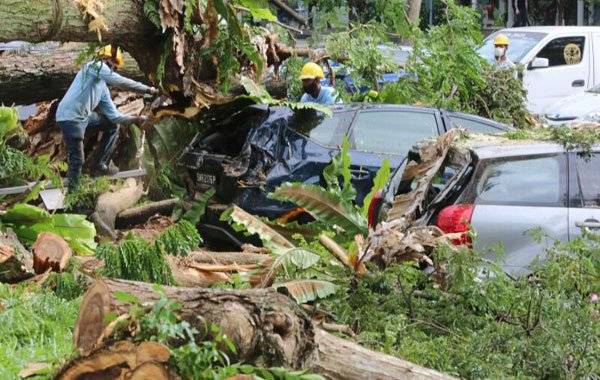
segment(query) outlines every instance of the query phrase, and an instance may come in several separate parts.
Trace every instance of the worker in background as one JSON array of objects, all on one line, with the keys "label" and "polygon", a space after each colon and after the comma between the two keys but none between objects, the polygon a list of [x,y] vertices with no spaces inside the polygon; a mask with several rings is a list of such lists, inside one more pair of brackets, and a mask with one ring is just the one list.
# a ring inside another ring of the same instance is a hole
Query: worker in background
[{"label": "worker in background", "polygon": [[324,79],[324,73],[320,65],[311,62],[304,65],[301,71],[300,78],[302,80],[304,93],[301,98],[301,102],[311,102],[320,104],[329,105],[342,102],[336,89],[332,87],[322,86],[320,82],[323,77]]},{"label": "worker in background", "polygon": [[109,161],[118,136],[119,124],[124,125],[135,123],[142,124],[147,119],[142,116],[128,116],[119,112],[112,100],[108,85],[142,93],[159,94],[158,89],[147,86],[139,82],[120,76],[116,71],[123,63],[123,55],[121,49],[115,46],[105,45],[97,54],[96,59],[84,65],[78,73],[57,108],[56,120],[63,134],[68,160],[68,190],[73,191],[78,185],[82,167],[84,162],[84,136],[86,130],[98,130],[102,131],[101,145],[98,163],[93,171],[94,175],[110,175],[115,174],[120,170]]},{"label": "worker in background", "polygon": [[528,13],[528,0],[514,0],[513,6],[515,17],[514,27],[522,27],[530,25]]},{"label": "worker in background", "polygon": [[494,40],[494,45],[495,67],[502,69],[510,69],[515,68],[515,64],[508,58],[507,53],[508,48],[509,44],[509,40],[507,36],[503,34],[498,34]]}]

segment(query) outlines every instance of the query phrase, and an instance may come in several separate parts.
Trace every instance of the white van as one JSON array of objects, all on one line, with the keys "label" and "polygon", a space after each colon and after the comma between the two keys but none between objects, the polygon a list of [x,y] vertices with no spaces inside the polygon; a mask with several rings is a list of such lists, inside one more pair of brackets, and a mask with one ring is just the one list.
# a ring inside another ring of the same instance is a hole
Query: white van
[{"label": "white van", "polygon": [[545,108],[560,99],[572,95],[580,93],[591,88],[600,83],[600,27],[550,26],[527,27],[504,29],[490,35],[478,50],[479,54],[491,63],[494,61],[493,42],[496,35],[500,33],[505,34],[509,39],[508,57],[515,63],[521,63],[524,67],[524,74],[523,81],[525,88],[528,92],[527,99],[527,104],[529,111],[535,114],[541,114],[547,111]]}]

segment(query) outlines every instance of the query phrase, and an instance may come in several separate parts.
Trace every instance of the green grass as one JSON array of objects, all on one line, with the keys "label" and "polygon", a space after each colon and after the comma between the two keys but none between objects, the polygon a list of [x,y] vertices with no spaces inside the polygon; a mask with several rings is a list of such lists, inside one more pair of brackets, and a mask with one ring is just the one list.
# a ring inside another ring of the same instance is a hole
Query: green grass
[{"label": "green grass", "polygon": [[19,379],[18,374],[21,369],[30,362],[42,362],[57,364],[70,356],[73,351],[72,338],[72,332],[76,319],[80,298],[68,301],[58,297],[52,291],[29,292],[21,288],[16,288],[0,283],[0,379]]}]

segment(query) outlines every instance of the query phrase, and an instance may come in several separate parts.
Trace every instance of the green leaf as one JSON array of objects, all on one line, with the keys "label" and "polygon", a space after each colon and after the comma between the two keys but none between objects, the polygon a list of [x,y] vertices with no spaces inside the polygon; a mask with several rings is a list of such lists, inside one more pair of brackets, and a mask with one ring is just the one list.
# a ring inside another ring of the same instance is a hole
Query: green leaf
[{"label": "green leaf", "polygon": [[240,78],[240,83],[244,88],[250,97],[258,99],[262,103],[267,103],[273,100],[271,96],[264,87],[258,84],[250,78],[246,76],[242,75]]},{"label": "green leaf", "polygon": [[3,223],[25,224],[25,223],[29,224],[33,223],[46,222],[51,220],[51,215],[47,211],[35,206],[27,204],[21,203],[15,205],[2,215],[0,217]]},{"label": "green leaf", "polygon": [[259,219],[243,210],[237,206],[235,206],[225,211],[221,216],[221,221],[230,221],[230,224],[238,231],[246,230],[249,235],[257,234],[265,246],[273,250],[285,248],[289,249],[294,248],[294,245]]},{"label": "green leaf", "polygon": [[268,7],[268,3],[266,1],[256,0],[239,0],[239,4],[248,9],[254,18],[269,21],[277,21],[277,17],[273,15]]},{"label": "green leaf", "polygon": [[345,230],[349,233],[357,233],[366,234],[368,229],[366,220],[356,208],[341,201],[339,197],[318,186],[310,185],[299,183],[284,183],[272,193],[269,194],[269,198],[278,200],[291,202],[303,208],[314,216],[318,220],[324,223],[337,225]]},{"label": "green leaf", "polygon": [[[320,260],[320,256],[305,248],[292,248],[284,253],[281,257],[285,263],[289,263],[292,264],[298,268],[304,270],[309,268],[316,264]],[[276,266],[277,264],[273,265]]]},{"label": "green leaf", "polygon": [[113,291],[113,296],[119,301],[125,303],[137,304],[141,304],[140,299],[137,297],[129,293],[121,291],[115,291],[114,293]]},{"label": "green leaf", "polygon": [[372,200],[376,193],[382,189],[386,184],[390,176],[390,161],[386,159],[382,161],[382,165],[377,172],[375,177],[373,181],[373,186],[368,194],[365,198],[363,202],[363,216],[367,217],[369,209],[370,204]]},{"label": "green leaf", "polygon": [[274,286],[278,291],[282,290],[294,299],[299,304],[301,304],[328,297],[336,292],[336,285],[328,281],[314,280],[297,280],[275,285]]},{"label": "green leaf", "polygon": [[[356,191],[351,182],[351,173],[350,169],[351,161],[351,157],[349,153],[350,145],[348,137],[344,137],[340,152],[334,157],[329,165],[324,169],[323,174],[326,184],[328,190],[333,193],[339,195],[344,202],[354,202],[356,195]],[[339,185],[339,177],[342,176],[342,189]]]},{"label": "green leaf", "polygon": [[2,141],[6,135],[12,131],[17,128],[19,121],[19,117],[17,109],[12,107],[8,107],[0,106],[0,141]]},{"label": "green leaf", "polygon": [[204,193],[183,216],[182,219],[186,220],[192,224],[196,225],[204,215],[206,211],[206,207],[209,200],[211,198],[215,195],[216,191],[213,187]]}]

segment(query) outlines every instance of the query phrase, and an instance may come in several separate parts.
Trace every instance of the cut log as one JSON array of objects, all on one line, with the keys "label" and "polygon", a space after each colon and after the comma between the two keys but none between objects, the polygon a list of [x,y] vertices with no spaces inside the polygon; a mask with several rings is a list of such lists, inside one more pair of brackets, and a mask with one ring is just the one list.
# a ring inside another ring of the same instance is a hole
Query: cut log
[{"label": "cut log", "polygon": [[68,262],[72,255],[72,251],[66,241],[61,237],[55,234],[48,232],[44,232],[39,234],[32,248],[33,252],[33,267],[36,274],[40,274],[44,273],[50,269],[56,272],[62,272],[68,264]]},{"label": "cut log", "polygon": [[5,283],[16,283],[34,276],[33,265],[33,259],[31,253],[25,249],[19,241],[15,233],[9,228],[5,231],[0,231],[0,282]]},{"label": "cut log", "polygon": [[143,184],[138,182],[132,178],[128,178],[120,189],[101,194],[98,198],[95,211],[90,217],[96,226],[99,234],[111,237],[115,241],[117,237],[115,230],[115,223],[117,215],[122,211],[135,205],[139,200],[143,193]]},{"label": "cut log", "polygon": [[142,342],[138,346],[128,341],[119,341],[86,357],[72,362],[58,374],[57,379],[64,380],[91,379],[149,379],[166,380],[175,378],[167,369],[166,364],[170,356],[170,350],[162,344],[154,342]]},{"label": "cut log", "polygon": [[158,214],[161,215],[170,215],[174,209],[181,201],[177,198],[172,198],[164,200],[154,202],[140,206],[127,209],[119,213],[116,220],[116,228],[122,229],[130,226],[144,223],[151,217]]},{"label": "cut log", "polygon": [[[85,44],[79,43],[68,43],[56,48],[51,47],[47,49],[28,49],[0,52],[0,103],[9,104],[30,104],[43,101],[62,98],[80,68],[76,62],[77,58],[86,48]],[[127,52],[124,56],[124,64],[119,70],[120,74],[139,81],[144,80],[144,76],[131,56]]]},{"label": "cut log", "polygon": [[306,19],[294,10],[282,0],[271,0],[272,3],[285,12],[301,24],[303,25],[307,25],[308,23]]},{"label": "cut log", "polygon": [[[205,331],[206,322],[219,325],[223,334],[227,335],[237,345],[237,360],[268,366],[282,366],[295,369],[306,368],[322,374],[331,379],[447,379],[452,378],[439,372],[421,367],[394,357],[366,349],[352,342],[341,339],[315,327],[300,307],[290,299],[272,289],[256,289],[240,291],[212,289],[163,287],[166,296],[182,305],[178,312],[180,317],[201,331]],[[104,279],[95,282],[88,290],[82,302],[74,332],[74,344],[82,353],[91,352],[105,328],[107,315],[120,315],[128,313],[131,304],[117,300],[114,296],[115,291],[129,293],[144,303],[157,301],[159,297],[150,284],[120,280]]]}]

